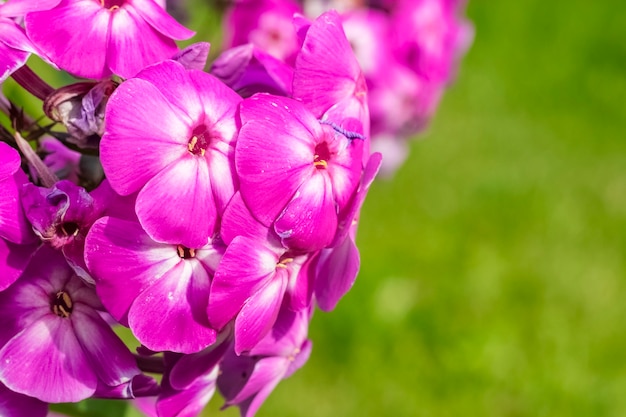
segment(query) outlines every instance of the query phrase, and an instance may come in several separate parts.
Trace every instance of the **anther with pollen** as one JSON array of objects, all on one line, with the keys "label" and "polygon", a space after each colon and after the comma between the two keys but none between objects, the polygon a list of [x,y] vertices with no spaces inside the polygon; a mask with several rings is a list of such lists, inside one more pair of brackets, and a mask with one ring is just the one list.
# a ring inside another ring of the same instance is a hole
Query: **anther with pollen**
[{"label": "anther with pollen", "polygon": [[286,259],[281,259],[276,265],[277,268],[287,268],[287,264],[292,262],[295,259],[291,258],[284,258]]},{"label": "anther with pollen", "polygon": [[331,154],[327,142],[322,142],[315,147],[315,151],[313,165],[318,169],[326,169],[328,165],[327,161],[331,158]]},{"label": "anther with pollen", "polygon": [[67,292],[63,291],[58,291],[53,298],[52,303],[52,311],[58,316],[63,318],[67,318],[71,315],[73,307],[73,303],[71,297]]},{"label": "anther with pollen", "polygon": [[195,258],[195,249],[189,248],[186,247],[182,245],[178,245],[177,247],[177,251],[178,255],[181,259],[186,259]]},{"label": "anther with pollen", "polygon": [[193,154],[196,155],[204,156],[205,154],[205,150],[203,147],[199,146],[198,145],[199,140],[197,136],[194,135],[191,139],[188,144],[188,151]]}]

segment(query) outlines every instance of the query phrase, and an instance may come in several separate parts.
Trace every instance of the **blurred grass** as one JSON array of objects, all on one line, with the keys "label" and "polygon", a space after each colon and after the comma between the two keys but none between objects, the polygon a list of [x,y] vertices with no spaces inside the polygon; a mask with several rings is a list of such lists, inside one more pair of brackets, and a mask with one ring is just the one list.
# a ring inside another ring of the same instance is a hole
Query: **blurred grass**
[{"label": "blurred grass", "polygon": [[[626,416],[626,304],[621,304],[626,292],[624,252],[626,248],[626,11],[623,3],[574,0],[506,2],[470,0],[467,13],[476,26],[476,39],[424,140],[413,143],[408,161],[391,181],[378,181],[371,190],[364,208],[359,236],[363,267],[354,288],[332,314],[316,313],[310,330],[315,349],[308,364],[276,389],[257,415],[262,416],[437,416]],[[215,398],[205,415],[216,415],[221,402]],[[212,22],[195,12],[191,22]],[[220,415],[239,415],[232,408]]]}]

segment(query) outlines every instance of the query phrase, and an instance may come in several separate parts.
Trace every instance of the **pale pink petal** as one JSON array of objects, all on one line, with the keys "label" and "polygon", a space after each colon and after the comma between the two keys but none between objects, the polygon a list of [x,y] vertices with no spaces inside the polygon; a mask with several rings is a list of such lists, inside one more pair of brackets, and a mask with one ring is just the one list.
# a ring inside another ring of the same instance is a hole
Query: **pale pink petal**
[{"label": "pale pink petal", "polygon": [[207,244],[209,236],[213,234],[217,217],[216,205],[212,197],[207,161],[203,157],[188,154],[159,173],[147,183],[137,196],[136,211],[140,222],[146,231],[154,240],[167,243],[182,244],[190,248],[198,248]]}]

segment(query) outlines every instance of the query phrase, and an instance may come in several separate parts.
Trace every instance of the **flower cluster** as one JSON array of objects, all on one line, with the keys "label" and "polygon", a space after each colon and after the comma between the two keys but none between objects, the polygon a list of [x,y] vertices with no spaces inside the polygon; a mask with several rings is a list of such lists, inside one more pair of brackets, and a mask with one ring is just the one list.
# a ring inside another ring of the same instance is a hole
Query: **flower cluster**
[{"label": "flower cluster", "polygon": [[[369,107],[371,114],[371,136],[373,149],[381,151],[385,157],[383,172],[391,175],[402,163],[407,155],[406,141],[424,129],[433,115],[443,92],[453,78],[458,61],[470,45],[473,37],[473,28],[462,16],[463,0],[374,0],[365,1],[343,0],[257,0],[253,1],[236,1],[231,6],[224,21],[225,48],[251,44],[264,52],[246,52],[254,56],[252,65],[256,68],[262,66],[270,76],[268,82],[274,83],[283,93],[290,84],[287,79],[290,69],[297,68],[302,58],[299,54],[301,33],[291,23],[293,13],[304,13],[308,16],[316,16],[331,7],[341,11],[341,22],[363,72],[369,92]],[[249,74],[245,79],[228,77],[222,78],[235,88],[251,93],[260,77]],[[222,75],[223,69],[214,67],[213,71]],[[270,60],[265,53],[275,58]]]},{"label": "flower cluster", "polygon": [[[369,153],[370,122],[365,78],[346,38],[339,13],[329,10],[313,20],[291,16],[299,37],[292,52],[293,67],[285,68],[263,48],[227,50],[213,65],[213,74],[204,71],[210,45],[200,42],[180,51],[175,41],[191,37],[193,33],[175,21],[156,0],[10,0],[0,5],[1,83],[9,76],[39,99],[52,125],[37,122],[0,94],[0,109],[12,122],[0,131],[0,416],[45,416],[48,403],[76,402],[89,398],[144,399],[138,403],[148,415],[166,417],[198,415],[218,388],[229,406],[238,406],[243,416],[253,416],[274,387],[306,362],[312,349],[306,333],[315,306],[329,312],[352,286],[361,263],[355,240],[361,206],[382,162],[380,153]],[[85,79],[54,90],[24,64],[30,54],[36,54],[54,68]],[[132,352],[113,329],[119,325],[128,327],[141,346]],[[162,374],[158,382],[150,374]]]}]

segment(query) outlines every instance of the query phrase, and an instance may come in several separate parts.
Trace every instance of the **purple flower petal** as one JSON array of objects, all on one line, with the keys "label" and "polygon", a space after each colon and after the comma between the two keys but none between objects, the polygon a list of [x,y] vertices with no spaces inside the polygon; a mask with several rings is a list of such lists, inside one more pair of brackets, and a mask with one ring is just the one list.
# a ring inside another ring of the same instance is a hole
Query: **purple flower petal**
[{"label": "purple flower petal", "polygon": [[25,416],[32,417],[46,417],[47,411],[48,409],[47,404],[34,398],[13,392],[0,383],[0,416],[7,417],[21,417]]},{"label": "purple flower petal", "polygon": [[284,62],[270,55],[252,44],[245,44],[225,51],[214,61],[211,67],[211,73],[223,81],[243,97],[249,97],[256,93],[269,93],[284,96],[291,96],[293,77],[293,68]]},{"label": "purple flower petal", "polygon": [[176,390],[184,390],[190,387],[196,383],[198,379],[202,380],[219,364],[230,345],[230,340],[220,341],[218,340],[215,344],[200,352],[188,355],[184,355],[175,363],[170,372],[169,377],[169,383],[171,387]]},{"label": "purple flower petal", "polygon": [[310,312],[310,308],[298,311],[293,311],[283,305],[275,324],[271,330],[249,353],[251,356],[281,356],[287,358],[291,358],[300,347],[307,337]]},{"label": "purple flower petal", "polygon": [[[91,396],[95,391],[97,384],[97,378],[88,359],[74,333],[71,321],[67,320],[61,320],[53,315],[47,315],[25,329],[8,342],[0,351],[0,362],[4,364],[0,369],[0,380],[11,390],[31,396],[46,402],[76,402]],[[6,365],[20,362],[20,366],[6,366]]]},{"label": "purple flower petal", "polygon": [[0,291],[4,291],[8,287],[17,280],[27,266],[31,259],[39,244],[21,245],[15,244],[0,238]]},{"label": "purple flower petal", "polygon": [[230,405],[239,403],[254,396],[251,403],[246,407],[246,411],[242,410],[242,416],[253,416],[263,402],[280,381],[286,371],[288,363],[286,359],[281,357],[268,357],[260,360],[256,363],[253,373],[239,392],[232,398],[228,399],[227,404]]},{"label": "purple flower petal", "polygon": [[186,69],[193,69],[202,71],[205,68],[209,54],[210,48],[210,44],[207,42],[199,42],[192,44],[182,50],[172,57],[172,60],[178,62]]},{"label": "purple flower petal", "polygon": [[86,355],[87,359],[97,375],[100,381],[109,386],[116,386],[128,382],[140,372],[133,356],[125,345],[115,334],[109,325],[100,317],[96,311],[82,304],[77,304],[72,314],[75,318],[73,322],[75,334]]}]

